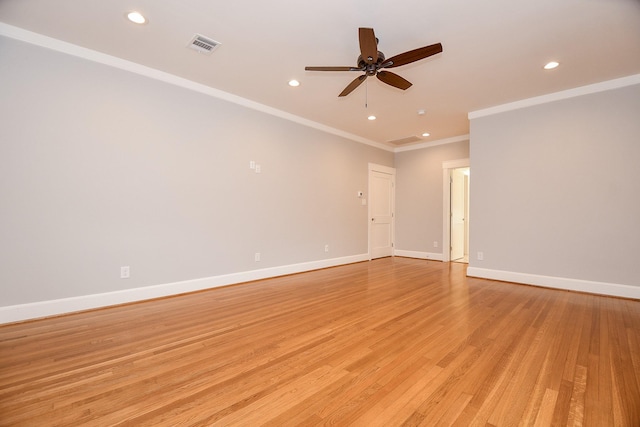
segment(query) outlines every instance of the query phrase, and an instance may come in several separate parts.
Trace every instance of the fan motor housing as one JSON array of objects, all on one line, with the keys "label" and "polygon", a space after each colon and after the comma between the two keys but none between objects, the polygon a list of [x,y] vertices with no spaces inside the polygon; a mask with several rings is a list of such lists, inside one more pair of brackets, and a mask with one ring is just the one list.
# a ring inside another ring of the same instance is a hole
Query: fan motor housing
[{"label": "fan motor housing", "polygon": [[372,64],[368,64],[362,57],[363,56],[359,54],[357,62],[359,68],[363,69],[370,75],[374,75],[379,67],[385,59],[385,55],[379,50],[377,53],[377,58],[376,62]]}]

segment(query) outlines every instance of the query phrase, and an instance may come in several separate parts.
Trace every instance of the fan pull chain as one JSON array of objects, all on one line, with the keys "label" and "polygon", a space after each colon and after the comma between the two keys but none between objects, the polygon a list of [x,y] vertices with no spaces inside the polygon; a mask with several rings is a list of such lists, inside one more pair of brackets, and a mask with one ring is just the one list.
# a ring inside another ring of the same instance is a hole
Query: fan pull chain
[{"label": "fan pull chain", "polygon": [[369,108],[368,107],[368,80],[369,79],[365,80],[365,109]]}]

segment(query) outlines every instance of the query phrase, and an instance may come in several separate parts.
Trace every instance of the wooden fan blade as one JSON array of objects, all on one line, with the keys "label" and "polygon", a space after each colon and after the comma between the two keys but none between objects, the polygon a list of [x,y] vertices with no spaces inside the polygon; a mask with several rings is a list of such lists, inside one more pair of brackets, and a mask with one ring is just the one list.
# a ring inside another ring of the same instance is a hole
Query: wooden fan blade
[{"label": "wooden fan blade", "polygon": [[400,89],[405,90],[409,88],[413,84],[408,81],[400,76],[391,72],[385,71],[379,71],[377,74],[377,78],[383,82],[390,85]]},{"label": "wooden fan blade", "polygon": [[357,88],[367,77],[366,73],[353,80],[339,95],[339,97],[343,97],[347,95]]},{"label": "wooden fan blade", "polygon": [[439,43],[416,49],[406,52],[397,55],[387,59],[383,63],[381,68],[392,68],[408,64],[428,57],[442,52],[442,45]]},{"label": "wooden fan blade", "polygon": [[368,64],[372,64],[376,62],[378,57],[377,41],[374,32],[373,28],[359,28],[359,40],[362,59]]},{"label": "wooden fan blade", "polygon": [[345,66],[309,66],[305,67],[306,72],[307,71],[361,71],[361,69],[360,68]]}]

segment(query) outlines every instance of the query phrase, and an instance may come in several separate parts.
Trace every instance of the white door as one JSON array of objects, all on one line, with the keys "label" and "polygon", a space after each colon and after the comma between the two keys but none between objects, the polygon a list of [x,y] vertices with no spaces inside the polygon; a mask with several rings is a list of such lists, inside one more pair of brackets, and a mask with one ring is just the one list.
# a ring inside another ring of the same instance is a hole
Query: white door
[{"label": "white door", "polygon": [[369,254],[371,259],[389,256],[393,255],[394,213],[394,198],[395,174],[374,170],[370,170],[369,175],[369,193],[370,197],[369,206]]},{"label": "white door", "polygon": [[465,177],[461,169],[453,169],[451,172],[451,196],[450,200],[451,206],[451,224],[450,228],[451,232],[451,236],[450,240],[451,250],[450,259],[455,260],[463,258],[465,245]]}]

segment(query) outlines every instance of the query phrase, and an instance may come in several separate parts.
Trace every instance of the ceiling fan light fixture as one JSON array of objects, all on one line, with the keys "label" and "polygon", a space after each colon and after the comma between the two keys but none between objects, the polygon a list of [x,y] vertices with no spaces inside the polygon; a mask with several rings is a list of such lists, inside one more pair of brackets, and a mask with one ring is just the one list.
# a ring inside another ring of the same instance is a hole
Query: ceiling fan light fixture
[{"label": "ceiling fan light fixture", "polygon": [[554,61],[550,61],[543,67],[545,70],[549,70],[557,68],[560,65],[559,62]]},{"label": "ceiling fan light fixture", "polygon": [[139,12],[135,11],[131,11],[126,14],[127,19],[132,22],[141,25],[146,23],[147,21],[145,17]]}]

